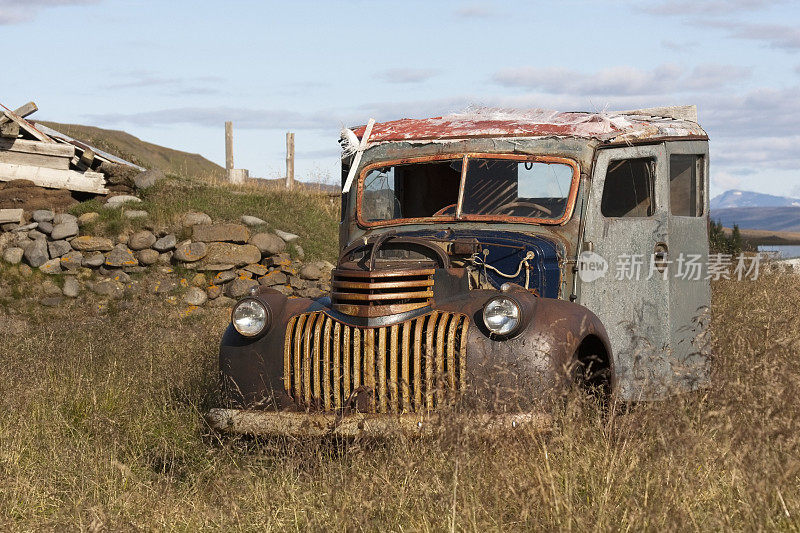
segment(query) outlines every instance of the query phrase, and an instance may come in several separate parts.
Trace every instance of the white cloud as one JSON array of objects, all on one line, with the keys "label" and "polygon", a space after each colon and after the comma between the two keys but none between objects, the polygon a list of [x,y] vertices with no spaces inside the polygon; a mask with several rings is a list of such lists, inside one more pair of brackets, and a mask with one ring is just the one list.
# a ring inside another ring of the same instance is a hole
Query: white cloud
[{"label": "white cloud", "polygon": [[377,75],[378,78],[390,83],[406,84],[411,83],[418,83],[426,81],[437,75],[439,71],[434,69],[414,68],[394,68],[382,72]]},{"label": "white cloud", "polygon": [[30,21],[34,19],[41,9],[54,7],[67,6],[82,5],[98,3],[101,0],[0,0],[0,25],[5,25],[16,24]]},{"label": "white cloud", "polygon": [[742,187],[742,180],[738,177],[729,172],[723,171],[715,171],[711,173],[711,180],[710,185],[715,188],[718,188],[722,190],[739,189]]},{"label": "white cloud", "polygon": [[509,68],[498,71],[493,77],[494,81],[506,87],[520,87],[554,94],[626,96],[664,94],[697,90],[717,89],[743,79],[749,77],[751,69],[729,65],[700,65],[691,70],[672,64],[664,64],[648,71],[629,66],[611,67],[589,74],[566,68],[556,67],[531,67]]},{"label": "white cloud", "polygon": [[796,26],[777,24],[755,24],[743,22],[721,21],[704,21],[701,25],[705,27],[710,26],[725,30],[727,31],[730,37],[748,40],[761,41],[773,48],[788,50],[800,50],[800,28]]},{"label": "white cloud", "polygon": [[224,80],[220,76],[213,76],[177,77],[163,75],[147,71],[133,71],[113,76],[117,79],[104,87],[108,90],[144,89],[158,89],[160,93],[168,92],[174,95],[201,95],[216,94],[220,92],[215,86]]},{"label": "white cloud", "polygon": [[661,45],[666,49],[676,52],[684,52],[689,51],[695,49],[699,45],[697,41],[684,41],[662,40]]},{"label": "white cloud", "polygon": [[682,16],[703,14],[708,15],[726,15],[732,12],[760,10],[776,5],[783,4],[787,0],[669,0],[651,3],[646,7],[639,7],[644,11],[655,15]]},{"label": "white cloud", "polygon": [[472,3],[470,4],[466,4],[455,10],[455,15],[460,18],[486,18],[495,15],[496,13],[492,7],[485,3]]},{"label": "white cloud", "polygon": [[281,130],[289,129],[300,130],[327,129],[337,132],[343,123],[342,119],[329,112],[301,113],[287,110],[222,107],[181,107],[131,113],[111,113],[86,115],[88,120],[102,125],[129,124],[140,126],[157,126],[175,124],[183,124],[204,127],[218,128],[226,121],[233,121],[236,128],[244,129]]}]

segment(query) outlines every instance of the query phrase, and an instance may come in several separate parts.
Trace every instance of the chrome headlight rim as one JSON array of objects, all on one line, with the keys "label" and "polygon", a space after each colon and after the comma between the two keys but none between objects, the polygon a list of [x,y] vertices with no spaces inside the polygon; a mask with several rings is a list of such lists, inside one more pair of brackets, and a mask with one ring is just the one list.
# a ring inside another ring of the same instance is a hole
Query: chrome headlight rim
[{"label": "chrome headlight rim", "polygon": [[[269,305],[256,298],[246,298],[239,301],[232,310],[231,315],[231,323],[236,331],[241,335],[248,338],[257,338],[270,330],[272,323],[272,313]],[[245,306],[254,306],[261,309],[263,315],[261,327],[257,331],[247,330],[237,323],[237,311],[239,311]]]},{"label": "chrome headlight rim", "polygon": [[[514,336],[520,332],[525,321],[523,315],[523,307],[517,299],[504,294],[495,296],[491,298],[484,304],[481,315],[483,321],[483,325],[489,333],[491,337],[501,339],[507,339]],[[502,301],[508,302],[513,306],[514,312],[512,319],[512,325],[509,329],[502,330],[502,328],[494,329],[490,324],[487,315],[487,311],[496,303]]]}]

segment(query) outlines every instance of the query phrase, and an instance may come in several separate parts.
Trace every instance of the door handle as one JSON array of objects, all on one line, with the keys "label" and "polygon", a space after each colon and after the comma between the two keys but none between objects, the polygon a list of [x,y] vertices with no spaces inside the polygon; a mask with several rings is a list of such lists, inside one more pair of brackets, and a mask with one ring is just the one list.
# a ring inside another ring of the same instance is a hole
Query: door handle
[{"label": "door handle", "polygon": [[656,268],[660,273],[664,273],[666,269],[669,262],[668,258],[669,254],[667,243],[660,242],[655,245],[653,253],[653,257]]}]

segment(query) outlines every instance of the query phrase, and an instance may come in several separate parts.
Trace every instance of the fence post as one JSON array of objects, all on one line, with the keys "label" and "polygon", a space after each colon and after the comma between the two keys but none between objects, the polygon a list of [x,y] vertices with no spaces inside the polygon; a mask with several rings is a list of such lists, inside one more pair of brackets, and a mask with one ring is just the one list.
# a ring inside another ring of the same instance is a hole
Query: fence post
[{"label": "fence post", "polygon": [[226,166],[226,172],[228,180],[232,181],[232,170],[234,169],[233,152],[233,126],[231,121],[225,121],[225,136]]},{"label": "fence post", "polygon": [[294,156],[295,152],[294,145],[294,133],[288,132],[286,135],[286,187],[291,190],[294,186]]}]

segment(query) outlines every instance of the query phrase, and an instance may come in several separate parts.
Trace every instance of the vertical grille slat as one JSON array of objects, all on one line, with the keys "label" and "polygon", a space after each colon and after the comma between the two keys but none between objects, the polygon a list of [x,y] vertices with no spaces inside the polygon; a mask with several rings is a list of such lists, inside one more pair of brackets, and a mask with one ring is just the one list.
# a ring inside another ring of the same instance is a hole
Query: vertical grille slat
[{"label": "vertical grille slat", "polygon": [[[302,357],[295,357],[294,362],[294,381],[295,385],[294,394],[296,398],[300,397],[302,390],[302,376],[301,372],[302,364]],[[298,320],[296,330],[295,329],[294,346],[295,350],[299,347],[302,340],[303,328],[307,318],[307,315],[301,315]]]},{"label": "vertical grille slat", "polygon": [[401,353],[404,355],[401,357],[402,363],[401,379],[400,383],[402,394],[402,407],[403,411],[411,411],[410,392],[410,344],[411,322],[401,323],[402,333],[402,338]]},{"label": "vertical grille slat", "polygon": [[414,407],[418,410],[422,410],[422,392],[423,388],[422,379],[422,344],[423,332],[425,317],[420,317],[415,320],[414,355]]},{"label": "vertical grille slat", "polygon": [[438,316],[438,312],[433,312],[428,318],[425,345],[423,354],[425,358],[425,372],[426,406],[432,406],[434,402],[434,394],[435,384],[434,380],[435,366],[435,349],[436,327]]},{"label": "vertical grille slat", "polygon": [[297,317],[293,317],[288,321],[284,342],[284,386],[290,397],[297,390],[296,386],[292,383],[292,375],[291,368],[293,363],[292,360],[292,339],[294,334],[295,326],[297,322]]},{"label": "vertical grille slat", "polygon": [[352,377],[350,364],[351,358],[351,328],[347,327],[343,327],[343,345],[342,349],[343,367],[343,402],[350,398],[351,390]]},{"label": "vertical grille slat", "polygon": [[389,376],[387,384],[388,386],[389,399],[392,411],[397,412],[399,407],[398,396],[398,334],[399,326],[395,324],[390,329],[389,366]]},{"label": "vertical grille slat", "polygon": [[455,316],[451,318],[447,334],[447,356],[446,360],[447,374],[447,384],[450,391],[456,390],[456,345],[457,340],[456,335],[459,318]]},{"label": "vertical grille slat", "polygon": [[447,324],[450,318],[450,314],[442,314],[439,319],[436,332],[435,365],[435,373],[434,392],[437,403],[443,401],[445,368],[445,336],[447,332]]},{"label": "vertical grille slat", "polygon": [[327,317],[324,315],[320,315],[315,322],[314,335],[312,345],[312,373],[313,377],[312,396],[316,404],[319,405],[322,396],[321,383],[321,342],[320,342],[323,323]]},{"label": "vertical grille slat", "polygon": [[352,357],[353,371],[353,387],[351,393],[360,387],[362,382],[361,379],[361,363],[362,359],[361,344],[361,330],[355,328],[352,329],[353,341],[353,349],[351,353]]},{"label": "vertical grille slat", "polygon": [[377,349],[375,353],[377,377],[377,394],[378,408],[379,412],[386,412],[387,406],[387,400],[386,351],[386,328],[378,328],[378,340]]},{"label": "vertical grille slat", "polygon": [[[375,391],[376,386],[375,377],[375,329],[364,330],[364,340],[363,365],[364,377],[363,384],[368,390]],[[374,393],[369,406],[373,409]]]},{"label": "vertical grille slat", "polygon": [[[371,412],[394,413],[432,410],[455,398],[457,392],[465,388],[467,334],[469,321],[465,315],[438,311],[398,324],[364,329],[342,323],[319,311],[293,317],[287,325],[283,357],[285,390],[301,406],[313,410],[367,409]],[[369,394],[368,405],[354,405],[352,399],[366,389]]]},{"label": "vertical grille slat", "polygon": [[324,333],[321,341],[323,348],[323,374],[321,377],[322,381],[323,399],[323,406],[326,411],[331,410],[331,381],[336,382],[336,377],[332,376],[331,367],[331,335],[332,321],[329,317],[325,316],[324,321]]},{"label": "vertical grille slat", "polygon": [[303,374],[303,397],[306,404],[310,406],[311,400],[312,381],[311,366],[311,349],[312,351],[311,339],[314,323],[319,316],[319,315],[310,315],[306,329],[303,332],[303,356],[302,360]]},{"label": "vertical grille slat", "polygon": [[342,379],[342,375],[343,366],[346,372],[347,366],[342,364],[342,360],[341,355],[342,351],[341,340],[341,324],[330,320],[333,324],[333,386],[334,408],[339,409],[342,405],[341,391]]}]

